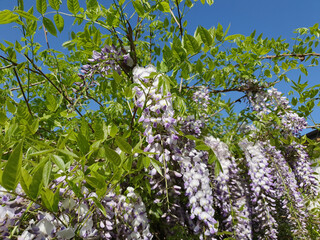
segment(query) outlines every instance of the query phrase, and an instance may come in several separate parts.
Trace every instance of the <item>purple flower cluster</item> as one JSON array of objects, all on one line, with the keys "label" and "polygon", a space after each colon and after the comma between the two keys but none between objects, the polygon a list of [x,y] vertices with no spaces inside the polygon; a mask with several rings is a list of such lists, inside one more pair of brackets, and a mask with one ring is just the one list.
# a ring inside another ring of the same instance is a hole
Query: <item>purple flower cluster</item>
[{"label": "purple flower cluster", "polygon": [[251,201],[252,203],[253,225],[257,225],[258,237],[267,236],[271,239],[277,239],[277,227],[278,225],[273,215],[276,211],[275,201],[276,199],[273,171],[269,165],[267,157],[263,153],[262,146],[258,143],[253,144],[246,139],[243,139],[239,144],[245,154],[246,159],[248,168],[248,172],[250,180],[250,189],[252,192]]},{"label": "purple flower cluster", "polygon": [[[140,197],[134,191],[133,187],[128,187],[125,195],[117,195],[112,192],[108,193],[100,202],[106,213],[102,214],[98,209],[93,208],[94,203],[91,199],[97,197],[95,193],[88,194],[86,200],[82,201],[76,198],[72,191],[68,191],[68,196],[64,200],[60,202],[58,215],[41,211],[39,207],[35,208],[33,204],[29,211],[33,212],[33,216],[29,221],[28,225],[21,229],[26,229],[22,232],[17,232],[19,240],[58,238],[59,239],[73,239],[78,231],[78,236],[84,239],[139,239],[147,240],[153,237],[149,229],[150,229],[145,206]],[[2,198],[4,206],[0,206],[1,213],[1,225],[0,232],[2,237],[9,236],[11,229],[19,223],[21,228],[20,217],[26,211],[30,201],[20,197],[13,198],[10,194],[4,194]],[[83,189],[84,193],[88,193],[88,189]]]},{"label": "purple flower cluster", "polygon": [[307,229],[306,228],[307,224],[306,223],[308,215],[304,201],[302,195],[299,190],[297,181],[295,176],[285,159],[280,150],[278,150],[268,142],[260,142],[260,143],[265,154],[270,160],[270,164],[275,170],[274,174],[275,178],[276,190],[276,194],[280,202],[280,206],[281,210],[285,212],[286,219],[282,221],[286,221],[290,224],[293,235],[298,236],[304,236],[306,240],[309,238]]},{"label": "purple flower cluster", "polygon": [[306,120],[302,117],[292,111],[287,98],[283,96],[281,92],[274,88],[272,88],[266,91],[252,92],[248,92],[247,95],[250,102],[254,111],[257,111],[257,114],[260,118],[264,115],[270,114],[272,112],[276,112],[281,121],[281,126],[275,125],[274,127],[281,130],[284,136],[291,135],[298,136],[303,129],[307,126]]},{"label": "purple flower cluster", "polygon": [[197,91],[195,91],[192,98],[194,102],[195,102],[202,108],[206,110],[209,104],[210,97],[209,95],[209,91],[207,87],[202,86],[198,88]]},{"label": "purple flower cluster", "polygon": [[118,72],[118,74],[121,74],[121,67],[124,63],[124,66],[133,67],[134,63],[129,53],[128,53],[123,49],[118,49],[114,45],[110,46],[106,46],[102,48],[101,52],[93,51],[92,58],[87,60],[92,63],[81,66],[81,73],[84,75],[78,75],[82,78],[92,78],[95,74],[99,74],[102,76],[106,76],[110,74],[114,71]]},{"label": "purple flower cluster", "polygon": [[287,160],[288,162],[291,166],[295,175],[300,188],[302,188],[304,192],[308,193],[309,194],[317,195],[318,191],[318,182],[315,176],[313,175],[314,173],[313,169],[311,167],[311,161],[308,154],[307,153],[304,146],[295,142],[293,142],[286,148],[287,156]]},{"label": "purple flower cluster", "polygon": [[216,226],[217,222],[214,218],[213,200],[212,191],[210,184],[210,174],[207,166],[202,160],[206,157],[205,153],[197,150],[193,150],[190,152],[185,152],[182,157],[180,163],[181,168],[181,172],[183,176],[184,183],[184,187],[189,200],[189,206],[191,209],[190,215],[191,219],[195,219],[196,223],[194,230],[195,233],[201,233],[205,228],[204,235],[213,237],[217,230]]},{"label": "purple flower cluster", "polygon": [[221,170],[218,175],[214,180],[214,196],[216,199],[216,204],[219,209],[222,216],[222,224],[220,227],[222,231],[227,231],[234,234],[235,239],[252,239],[252,229],[250,216],[248,202],[246,196],[247,188],[242,180],[238,169],[239,169],[226,144],[222,142],[218,139],[211,136],[205,138],[205,142],[213,151],[219,161],[221,166]]}]

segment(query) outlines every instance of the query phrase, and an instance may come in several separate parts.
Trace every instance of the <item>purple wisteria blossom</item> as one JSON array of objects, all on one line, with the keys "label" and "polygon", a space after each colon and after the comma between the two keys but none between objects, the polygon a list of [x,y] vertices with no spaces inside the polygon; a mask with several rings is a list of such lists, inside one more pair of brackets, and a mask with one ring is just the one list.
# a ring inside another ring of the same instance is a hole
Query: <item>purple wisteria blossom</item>
[{"label": "purple wisteria blossom", "polygon": [[207,108],[209,104],[210,97],[209,95],[209,91],[207,87],[202,86],[196,91],[195,91],[192,98],[194,102],[195,102],[204,109],[208,109]]},{"label": "purple wisteria blossom", "polygon": [[258,239],[263,239],[263,236],[267,236],[271,239],[277,239],[277,229],[278,225],[274,217],[276,210],[275,202],[277,197],[276,196],[273,171],[270,166],[266,157],[263,153],[262,147],[259,143],[255,143],[250,142],[246,139],[243,139],[239,144],[242,150],[244,151],[248,168],[248,173],[250,180],[250,189],[252,193],[251,200],[252,205],[251,209],[253,216],[252,220]]},{"label": "purple wisteria blossom", "polygon": [[295,143],[297,142],[292,142],[286,149],[286,157],[289,164],[292,168],[295,175],[300,188],[305,192],[309,194],[317,195],[318,191],[318,182],[314,174],[314,170],[311,167],[311,161],[305,149],[306,147],[301,144]]},{"label": "purple wisteria blossom", "polygon": [[299,190],[297,181],[295,176],[285,159],[280,150],[278,150],[268,142],[260,142],[264,153],[270,160],[270,164],[275,170],[274,174],[276,181],[275,180],[276,188],[276,194],[280,202],[281,210],[283,210],[287,218],[282,221],[286,221],[290,224],[293,235],[297,236],[301,236],[301,238],[309,239],[308,232],[306,228],[307,224],[306,224],[308,216],[307,210],[304,201],[303,197]]},{"label": "purple wisteria blossom", "polygon": [[236,239],[252,239],[252,226],[249,209],[249,203],[246,195],[248,191],[247,187],[242,179],[237,165],[229,150],[227,145],[218,139],[211,136],[205,138],[205,142],[213,151],[219,161],[222,168],[217,177],[214,178],[214,198],[216,198],[216,204],[219,209],[222,216],[222,223],[220,227],[222,231],[227,231],[233,234]]},{"label": "purple wisteria blossom", "polygon": [[123,49],[118,49],[114,46],[108,46],[108,45],[101,49],[101,52],[93,51],[92,58],[88,59],[90,63],[82,66],[80,71],[83,74],[79,75],[82,79],[88,78],[92,78],[95,74],[99,74],[102,76],[106,76],[110,74],[114,71],[121,75],[121,66],[128,67],[133,67],[134,63],[129,53],[128,53]]},{"label": "purple wisteria blossom", "polygon": [[189,199],[189,204],[188,204],[191,209],[190,214],[191,219],[195,219],[196,224],[193,232],[202,234],[203,229],[205,229],[203,235],[213,237],[217,232],[217,228],[216,226],[217,222],[214,218],[213,200],[212,191],[210,184],[209,170],[207,166],[203,161],[205,155],[203,151],[191,150],[193,151],[184,153],[182,157],[180,162],[181,168],[181,172],[183,176],[184,183],[184,187],[187,195]]}]

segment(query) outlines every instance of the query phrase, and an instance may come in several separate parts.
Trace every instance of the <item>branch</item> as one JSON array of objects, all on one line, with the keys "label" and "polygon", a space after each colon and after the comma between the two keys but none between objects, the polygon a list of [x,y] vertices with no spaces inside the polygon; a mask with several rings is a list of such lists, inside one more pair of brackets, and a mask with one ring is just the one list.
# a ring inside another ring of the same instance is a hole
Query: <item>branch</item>
[{"label": "branch", "polygon": [[13,70],[18,82],[20,88],[22,92],[24,100],[25,100],[28,110],[32,118],[33,118],[33,115],[28,101],[23,90],[23,89],[20,79],[18,75],[15,67],[14,66]]},{"label": "branch", "polygon": [[14,66],[15,65],[11,64],[6,66],[0,67],[0,70],[7,69],[5,68],[10,68]]},{"label": "branch", "polygon": [[[25,53],[24,55],[32,65],[38,72],[40,74],[44,77],[45,77],[48,82],[51,83],[52,86],[65,98],[68,102],[69,103],[72,105],[72,101],[67,97],[61,89],[60,89],[47,77],[35,64]],[[79,110],[75,108],[76,112],[82,117],[83,116]]]},{"label": "branch", "polygon": [[[30,87],[33,86],[39,85],[45,83],[45,80],[43,80],[43,81],[35,83],[29,85]],[[15,87],[17,88],[11,88],[10,91],[14,91],[20,89],[20,87]],[[23,86],[23,88],[29,87],[27,86]]]},{"label": "branch", "polygon": [[[243,95],[243,96],[237,99],[230,103],[230,105],[235,104],[233,103],[241,102],[242,99],[246,97],[246,95]],[[220,109],[216,112],[211,115],[210,118],[218,114],[226,108],[222,108]]]},{"label": "branch", "polygon": [[180,32],[180,36],[182,39],[183,35],[182,22],[182,20],[181,22],[182,18],[180,13],[179,4],[178,0],[176,0],[177,10],[178,12],[179,24],[178,24]]},{"label": "branch", "polygon": [[262,57],[259,58],[262,59],[271,59],[283,57],[297,57],[302,61],[306,58],[304,57],[311,56],[315,56],[320,57],[320,53],[312,53],[298,54],[292,53],[290,54],[285,54],[273,55],[269,55]]},{"label": "branch", "polygon": [[320,128],[320,125],[316,125],[312,126],[307,126],[304,128],[316,128],[314,129],[319,128]]},{"label": "branch", "polygon": [[13,66],[17,66],[18,64],[11,60],[4,57],[0,55],[0,58],[4,59],[6,61],[11,62]]}]

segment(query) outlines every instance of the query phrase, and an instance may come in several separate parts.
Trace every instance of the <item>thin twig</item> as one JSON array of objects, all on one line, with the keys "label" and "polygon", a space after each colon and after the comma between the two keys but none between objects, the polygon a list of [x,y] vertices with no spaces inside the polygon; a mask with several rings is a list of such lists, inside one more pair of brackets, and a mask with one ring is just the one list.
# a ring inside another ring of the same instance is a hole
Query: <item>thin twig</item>
[{"label": "thin twig", "polygon": [[48,49],[50,49],[50,48],[47,36],[47,32],[45,27],[44,24],[42,24],[43,26],[44,33],[47,46]]},{"label": "thin twig", "polygon": [[0,70],[7,69],[5,68],[10,68],[14,66],[15,65],[11,64],[6,66],[0,67]]},{"label": "thin twig", "polygon": [[313,126],[307,126],[304,128],[320,128],[320,125],[315,125]]},{"label": "thin twig", "polygon": [[[230,103],[230,105],[231,105],[237,102],[241,102],[241,98],[242,99],[246,97],[246,95],[243,95],[243,96],[237,99]],[[218,114],[226,108],[222,108],[220,109],[216,112],[211,115],[210,118]]]},{"label": "thin twig", "polygon": [[176,0],[177,10],[178,11],[179,25],[178,24],[180,32],[180,36],[182,39],[183,35],[182,22],[182,18],[180,13],[179,4],[178,0]]},{"label": "thin twig", "polygon": [[[35,83],[29,85],[30,87],[42,84],[46,82],[44,79],[43,81]],[[11,88],[10,91],[14,91],[20,89],[20,87],[15,87],[17,88]],[[23,86],[23,88],[29,87],[27,86]]]},{"label": "thin twig", "polygon": [[28,101],[23,90],[23,89],[20,79],[18,75],[15,67],[14,66],[13,70],[17,80],[20,88],[23,95],[23,97],[25,101],[29,112],[32,118],[33,118],[33,115]]},{"label": "thin twig", "polygon": [[[72,105],[72,101],[67,97],[61,89],[60,89],[47,77],[35,64],[25,53],[24,55],[32,65],[38,72],[41,75],[46,78],[47,81],[62,95],[68,102],[69,103]],[[76,112],[82,117],[83,116],[80,111],[76,108],[75,107]]]},{"label": "thin twig", "polygon": [[262,59],[271,59],[283,57],[297,57],[302,61],[306,58],[304,57],[311,56],[315,56],[320,57],[320,53],[312,53],[298,54],[292,53],[290,54],[285,54],[273,55],[269,55],[262,57],[259,58]]}]

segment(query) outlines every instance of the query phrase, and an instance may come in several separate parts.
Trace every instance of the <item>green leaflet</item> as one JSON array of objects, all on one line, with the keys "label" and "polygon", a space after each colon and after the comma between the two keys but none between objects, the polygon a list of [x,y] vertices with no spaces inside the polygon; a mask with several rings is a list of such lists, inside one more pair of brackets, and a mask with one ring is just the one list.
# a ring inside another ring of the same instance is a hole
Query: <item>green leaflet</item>
[{"label": "green leaflet", "polygon": [[121,164],[121,158],[118,153],[106,146],[105,147],[105,157],[112,163],[116,166],[120,166]]},{"label": "green leaflet", "polygon": [[59,10],[60,6],[60,4],[61,4],[59,0],[49,0],[49,4],[51,7],[52,8],[55,10]]},{"label": "green leaflet", "polygon": [[68,0],[67,3],[68,10],[75,15],[79,12],[80,8],[78,0]]},{"label": "green leaflet", "polygon": [[188,54],[194,54],[200,51],[200,46],[196,39],[192,36],[188,34],[185,34],[183,37],[183,44],[185,49],[187,50]]},{"label": "green leaflet", "polygon": [[0,11],[0,24],[7,24],[15,21],[19,19],[18,15],[17,15],[13,13],[9,10],[2,10],[4,11]]},{"label": "green leaflet", "polygon": [[23,141],[21,141],[14,149],[9,158],[3,172],[2,179],[2,186],[8,190],[14,190],[16,187],[18,183],[21,174],[22,156],[22,151]]},{"label": "green leaflet", "polygon": [[64,21],[63,17],[59,14],[55,14],[57,15],[54,15],[54,21],[57,28],[59,32],[63,32],[62,31],[64,28]]},{"label": "green leaflet", "polygon": [[57,36],[57,32],[55,27],[52,21],[49,19],[45,17],[43,17],[43,23],[45,27],[52,35]]},{"label": "green leaflet", "polygon": [[120,137],[116,137],[115,141],[118,147],[124,152],[130,154],[132,152],[132,148],[130,144],[124,139]]},{"label": "green leaflet", "polygon": [[37,0],[36,3],[36,8],[38,12],[42,15],[46,12],[47,8],[47,4],[46,0]]},{"label": "green leaflet", "polygon": [[15,10],[15,12],[19,14],[19,16],[23,17],[23,18],[31,20],[38,21],[39,19],[32,14],[29,13],[21,10]]}]

